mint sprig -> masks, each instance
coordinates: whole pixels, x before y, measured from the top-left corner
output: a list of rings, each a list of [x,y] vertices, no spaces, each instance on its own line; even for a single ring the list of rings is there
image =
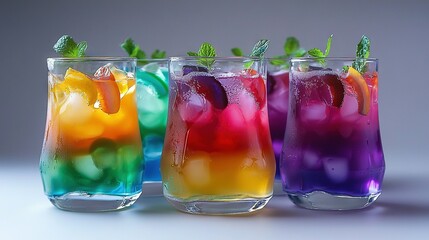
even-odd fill
[[[352,64],[352,67],[356,69],[358,71],[362,73],[364,73],[366,70],[366,59],[369,58],[370,54],[370,41],[368,37],[364,35],[363,35],[357,45],[356,54],[356,58]]]
[[[158,49],[157,49],[151,54],[151,58],[154,59],[162,59],[166,58],[166,51],[162,51]]]
[[[269,40],[265,39],[261,39],[255,44],[250,55],[250,57],[264,58],[263,57],[268,48],[269,44]],[[249,68],[253,65],[254,61],[252,60],[250,61],[249,61],[244,64],[244,68],[248,69]]]
[[[287,69],[291,66],[290,65],[287,59],[294,57],[303,57],[307,52],[305,49],[300,47],[300,45],[299,40],[295,37],[292,36],[287,38],[284,44],[284,55],[276,56],[271,59],[270,62],[271,65],[276,66],[283,67],[281,68]]]
[[[324,53],[322,50],[321,50],[317,48],[310,49],[307,53],[308,53],[308,55],[312,57],[321,64],[324,65],[326,64],[325,58],[328,57],[328,56],[330,52],[333,35],[334,34],[331,34],[328,39]]]
[[[86,41],[82,41],[78,43],[75,42],[71,36],[67,35],[63,35],[55,44],[53,47],[54,51],[61,55],[63,57],[83,57],[85,56],[85,52],[87,48],[87,43]]]
[[[147,59],[147,56],[145,52],[141,49],[139,45],[134,42],[131,38],[127,38],[121,45],[121,48],[125,50],[127,54],[131,57],[135,57],[135,58],[139,59],[138,64],[141,65],[145,65],[149,63],[150,62],[143,59]],[[158,49],[156,49],[151,55],[152,60],[153,59],[163,59],[167,57],[166,51],[162,51]]]
[[[194,56],[199,57],[198,62],[199,60],[199,63],[207,67],[207,68],[211,68],[215,61],[214,57],[216,57],[216,51],[214,47],[209,43],[207,42],[203,42],[205,43],[202,43],[198,51],[199,52],[193,52],[191,51],[187,52],[188,56]]]
[[[240,57],[244,56],[242,49],[238,48],[232,48],[231,51],[234,56]]]

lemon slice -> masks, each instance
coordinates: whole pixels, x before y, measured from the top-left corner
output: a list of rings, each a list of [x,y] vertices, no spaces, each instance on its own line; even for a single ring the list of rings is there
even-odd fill
[[[71,92],[76,92],[80,94],[87,100],[88,104],[89,105],[93,105],[97,100],[97,89],[95,84],[88,76],[83,73],[78,71],[71,68],[67,68],[69,69],[65,72],[64,83]]]
[[[370,109],[370,94],[368,86],[365,80],[362,76],[357,70],[352,67],[349,67],[347,75],[345,79],[346,83],[350,85],[356,94],[357,99],[358,103],[358,109],[359,113],[363,115],[367,115]]]

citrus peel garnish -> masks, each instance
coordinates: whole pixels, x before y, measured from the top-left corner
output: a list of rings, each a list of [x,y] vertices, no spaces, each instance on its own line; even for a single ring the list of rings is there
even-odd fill
[[[68,68],[65,74],[64,81],[63,83],[68,89],[69,90],[73,92],[77,92],[83,96],[87,101],[89,105],[93,105],[97,100],[97,88],[94,83],[88,76],[83,73],[78,71],[71,68]]]
[[[120,107],[120,92],[114,76],[110,70],[109,66],[103,66],[98,69],[94,75],[95,79],[95,84],[98,90],[98,99],[100,103],[101,108],[104,112],[109,114],[113,114],[118,112]]]
[[[363,115],[367,115],[369,113],[370,107],[370,94],[368,86],[365,80],[361,74],[355,69],[353,67],[349,67],[347,75],[345,79],[346,83],[351,86],[356,95],[358,103],[358,109],[359,113]]]

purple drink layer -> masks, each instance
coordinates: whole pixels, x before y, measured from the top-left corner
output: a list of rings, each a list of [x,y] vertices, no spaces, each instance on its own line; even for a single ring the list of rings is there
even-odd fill
[[[289,101],[289,72],[284,70],[274,72],[269,72],[267,80],[267,90],[268,94],[267,101],[270,130],[276,161],[277,166],[276,173],[276,179],[280,179],[279,162],[280,157],[283,143],[287,120],[287,116]]]
[[[311,71],[309,72],[292,72],[290,86],[291,102],[284,148],[280,165],[284,190],[289,193],[297,193],[302,194],[320,191],[335,195],[364,196],[380,192],[380,188],[384,173],[384,159],[379,128],[377,91],[378,87],[377,73],[365,74],[363,90],[347,74],[330,71]],[[362,106],[369,106],[368,112],[362,110]]]

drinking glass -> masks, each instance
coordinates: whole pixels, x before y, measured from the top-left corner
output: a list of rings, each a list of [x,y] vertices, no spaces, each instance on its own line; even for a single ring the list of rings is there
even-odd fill
[[[161,165],[164,195],[172,205],[181,211],[200,214],[234,214],[251,212],[263,208],[271,197],[275,171],[275,162],[269,133],[265,86],[266,66],[265,60],[254,58],[203,58],[193,57],[185,58],[175,57],[170,59],[170,90],[168,120]]]
[[[136,78],[137,83],[136,88],[139,126],[141,139],[143,144],[143,152],[145,164],[144,182],[161,182],[160,165],[160,161],[164,139],[167,120],[168,106],[168,59],[137,59]]]
[[[312,59],[297,58],[291,60],[289,107],[285,138],[281,157],[280,166],[284,190],[295,204],[302,207],[312,209],[342,210],[363,208],[375,201],[380,194],[385,166],[380,133],[378,113],[378,59],[367,59],[361,70],[362,74],[354,68],[359,62],[364,63],[364,59],[342,58]]]
[[[282,66],[268,64],[267,85],[267,95],[268,117],[271,136],[276,162],[276,171],[275,180],[281,181],[279,163],[286,127],[289,102],[289,65],[280,65]],[[273,60],[280,60],[285,62],[289,62],[290,58],[276,58]]]
[[[132,205],[141,194],[143,167],[142,149],[138,126],[136,100],[135,94],[136,84],[134,76],[136,60],[131,58],[120,58],[99,57],[95,58],[48,58],[48,104],[45,136],[40,161],[40,169],[45,193],[52,203],[60,209],[74,211],[104,211],[120,209]]]

